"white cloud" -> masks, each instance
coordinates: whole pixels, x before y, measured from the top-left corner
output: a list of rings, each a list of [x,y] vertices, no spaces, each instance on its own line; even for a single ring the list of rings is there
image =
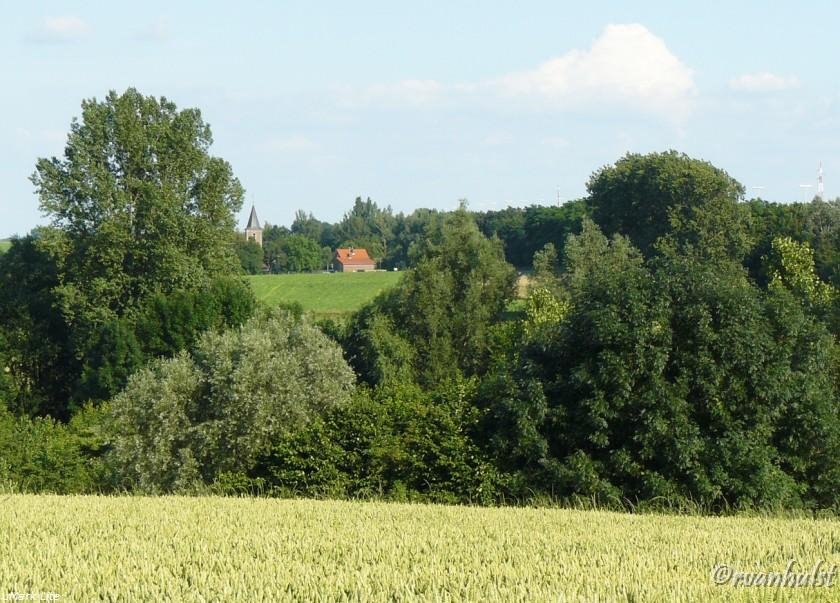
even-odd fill
[[[663,40],[639,24],[620,24],[607,26],[588,50],[575,49],[548,61],[533,70],[509,74],[487,84],[506,96],[530,99],[559,108],[576,108],[596,106],[627,106],[676,119],[686,116],[691,108],[691,101],[696,92],[692,71],[669,50]]]
[[[452,104],[493,105],[517,101],[543,108],[560,110],[627,109],[649,113],[678,122],[689,114],[697,92],[692,71],[669,50],[664,41],[639,24],[609,24],[587,49],[573,49],[558,57],[548,60],[534,69],[512,73],[484,81],[446,84],[430,79],[407,79],[396,83],[372,85],[362,89],[346,88],[337,91],[344,103],[351,106],[380,105],[417,108]]]
[[[37,30],[32,33],[29,37],[31,41],[43,43],[66,43],[79,41],[89,35],[92,30],[88,23],[79,17],[71,16],[46,17]]]
[[[760,72],[762,73],[746,74],[742,75],[729,81],[730,88],[737,91],[748,92],[771,92],[785,90],[798,87],[800,82],[796,76],[782,76],[767,72]]]

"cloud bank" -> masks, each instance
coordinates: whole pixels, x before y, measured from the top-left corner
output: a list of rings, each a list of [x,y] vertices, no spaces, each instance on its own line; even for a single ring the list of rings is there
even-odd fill
[[[690,111],[692,98],[696,93],[692,71],[669,50],[664,41],[639,24],[608,25],[588,50],[575,49],[545,62],[533,70],[509,74],[493,82],[503,95],[534,99],[559,108],[577,108],[595,105],[602,106],[626,106],[675,118],[683,117]]]
[[[371,86],[350,96],[361,103],[375,103],[391,105],[420,106],[456,101],[474,102],[478,96],[482,102],[521,103],[555,110],[629,109],[677,120],[684,118],[691,110],[696,90],[692,71],[668,49],[664,41],[640,24],[618,24],[607,26],[589,48],[571,50],[532,69],[511,73],[482,82],[463,82],[447,85],[434,80],[407,80],[394,84],[384,84]]]

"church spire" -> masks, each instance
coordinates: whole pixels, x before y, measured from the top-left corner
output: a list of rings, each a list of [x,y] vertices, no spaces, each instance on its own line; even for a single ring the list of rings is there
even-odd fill
[[[262,246],[262,234],[263,230],[260,225],[254,206],[252,205],[250,216],[245,230],[246,240],[253,241]]]
[[[250,216],[245,230],[257,229],[262,230],[255,210],[255,207],[252,203],[252,208],[250,214]]]

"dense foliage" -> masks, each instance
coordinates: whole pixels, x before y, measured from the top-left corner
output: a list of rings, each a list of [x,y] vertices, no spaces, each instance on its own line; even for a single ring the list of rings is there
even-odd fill
[[[278,438],[303,428],[316,417],[348,400],[354,380],[353,373],[342,359],[340,349],[316,328],[287,312],[279,310],[252,318],[240,329],[221,333],[209,332],[202,336],[192,354],[182,353],[173,358],[157,360],[135,374],[124,391],[113,399],[111,406],[114,423],[114,456],[125,484],[143,491],[169,491],[193,487],[197,483],[211,483],[225,472],[247,472]]]
[[[507,500],[590,500],[602,505],[695,506],[712,511],[735,507],[836,508],[840,506],[840,293],[840,200],[787,205],[742,200],[743,187],[721,169],[678,153],[630,154],[592,174],[586,198],[557,207],[510,208],[495,212],[417,210],[405,216],[361,197],[336,225],[299,210],[290,228],[266,225],[262,248],[234,233],[233,215],[241,205],[242,189],[227,162],[209,155],[210,131],[198,111],[131,91],[83,103],[81,119],[73,121],[63,159],[39,159],[32,181],[51,224],[14,241],[0,257],[0,481],[21,489],[75,493],[112,490],[249,492],[489,503]],[[382,267],[401,269],[396,285],[344,320],[312,323],[301,311],[259,309],[242,273],[315,271],[328,268],[335,246],[366,247]],[[516,300],[516,266],[531,269],[525,299]]]
[[[567,244],[563,280],[570,297],[570,309],[555,328],[538,330],[523,341],[520,351],[497,367],[497,374],[485,382],[486,429],[491,448],[519,486],[538,484],[548,491],[620,505],[623,500],[692,500],[710,509],[736,504],[796,506],[824,506],[836,503],[829,484],[838,482],[840,434],[832,374],[837,351],[832,335],[781,285],[764,292],[749,281],[743,268],[734,262],[705,263],[692,256],[678,255],[647,262],[624,237],[608,240],[591,222]]]
[[[247,317],[250,292],[225,280],[240,271],[232,243],[235,212],[240,208],[243,191],[228,162],[208,154],[213,135],[197,109],[179,110],[165,98],[144,97],[131,88],[121,95],[112,92],[102,101],[83,101],[81,118],[73,120],[62,158],[39,159],[32,179],[44,213],[52,224],[12,243],[11,249],[0,258],[0,319],[8,348],[8,367],[18,394],[7,403],[17,412],[68,419],[74,409],[87,400],[102,401],[120,390],[131,372],[155,354],[177,351],[194,336],[183,331],[235,325]],[[170,325],[177,331],[178,347],[161,352],[155,345],[144,348],[144,338],[171,338]],[[170,295],[157,334],[149,333],[151,307]],[[196,303],[184,302],[184,297],[208,297]]]
[[[351,323],[345,344],[351,363],[365,381],[372,384],[389,379],[410,379],[432,386],[461,375],[475,375],[481,373],[488,359],[491,326],[499,321],[514,293],[515,274],[513,268],[505,262],[500,241],[485,238],[463,206],[453,213],[421,243],[413,247],[413,261],[415,268],[405,275],[398,287],[377,299],[372,307],[363,309]]]
[[[492,502],[495,494],[495,471],[465,430],[478,421],[478,412],[474,405],[474,381],[456,381],[434,392],[425,391],[415,385],[385,384],[372,391],[361,387],[349,404],[336,407],[305,429],[278,440],[270,452],[262,458],[246,484],[279,494],[344,497],[385,497],[397,500],[432,500],[438,502]]]

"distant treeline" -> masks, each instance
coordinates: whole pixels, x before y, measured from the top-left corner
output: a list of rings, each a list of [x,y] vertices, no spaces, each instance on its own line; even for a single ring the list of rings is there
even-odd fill
[[[298,272],[324,269],[332,262],[334,248],[354,246],[367,249],[383,269],[412,267],[411,246],[431,227],[440,223],[448,212],[420,208],[409,214],[394,213],[390,207],[381,208],[371,199],[356,198],[354,205],[337,224],[324,222],[299,209],[290,228],[267,224],[264,233],[264,247],[261,253],[241,240],[238,245],[244,271],[251,274],[261,273],[264,264],[274,272]],[[753,275],[766,285],[768,275],[762,272],[762,260],[770,251],[773,237],[788,237],[812,247],[817,274],[824,280],[839,287],[837,234],[833,231],[832,212],[836,211],[837,201],[826,202],[816,199],[809,203],[782,203],[753,199],[746,202],[748,233],[754,244],[745,263]],[[498,211],[470,212],[484,236],[498,238],[503,245],[506,260],[520,270],[530,270],[535,253],[549,243],[562,250],[569,235],[580,231],[582,220],[592,215],[586,199],[579,199],[556,206],[511,207]]]
[[[787,205],[743,200],[744,188],[722,169],[676,152],[627,155],[593,173],[584,199],[563,205],[473,213],[464,205],[452,212],[420,210],[404,216],[359,199],[340,223],[331,226],[301,212],[290,229],[266,227],[263,261],[276,270],[308,270],[337,244],[365,247],[385,265],[407,269],[397,285],[344,320],[315,322],[298,308],[260,309],[242,275],[243,243],[233,221],[244,193],[227,162],[209,155],[210,131],[197,110],[178,110],[171,102],[130,91],[84,102],[62,158],[40,159],[32,179],[50,225],[14,241],[0,259],[0,483],[11,489],[64,492],[201,492],[381,498],[466,503],[581,500],[609,507],[720,510],[747,508],[840,509],[840,296],[838,292],[840,200]],[[529,291],[520,311],[512,312],[517,268],[532,270]]]

